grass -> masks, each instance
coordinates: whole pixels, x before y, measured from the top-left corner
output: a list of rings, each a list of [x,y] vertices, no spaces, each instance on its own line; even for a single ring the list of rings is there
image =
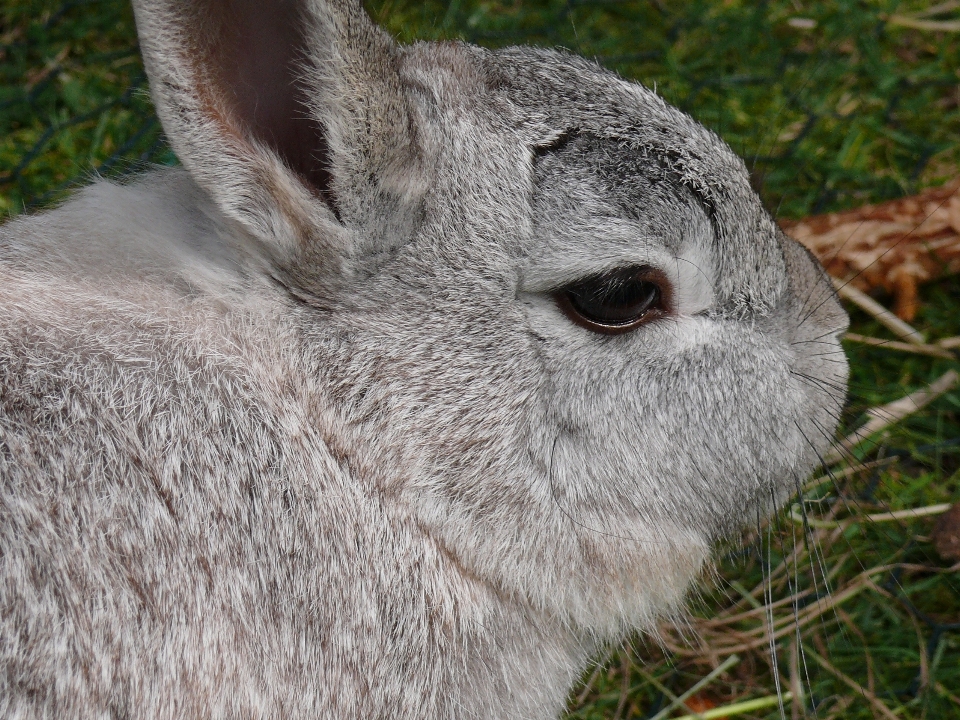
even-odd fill
[[[94,175],[128,171],[145,161],[176,162],[171,153],[161,144],[159,124],[154,117],[138,52],[132,14],[128,3],[109,0],[69,0],[63,3],[32,0],[4,0],[0,8],[0,216],[19,213],[26,207],[42,206],[60,198],[69,187]]]
[[[960,717],[960,579],[929,545],[933,517],[867,522],[864,515],[952,502],[960,498],[960,391],[955,389],[857,449],[859,464],[835,466],[832,477],[805,492],[801,503],[812,523],[798,525],[786,512],[718,552],[718,570],[699,589],[687,628],[664,627],[660,641],[637,637],[600,660],[570,697],[569,719],[653,717],[675,696],[696,687],[687,704],[711,717],[710,705],[740,707],[739,717],[897,718],[915,720]],[[379,0],[369,6],[374,16],[402,40],[457,38],[492,46],[521,43],[564,46],[644,83],[721,134],[747,161],[767,205],[780,216],[795,217],[901,196],[957,176],[960,155],[960,32],[905,26],[960,18],[958,10],[931,17],[917,15],[925,3],[838,0],[834,2],[705,0],[626,2],[607,0],[508,2]],[[0,15],[0,216],[50,204],[95,173],[109,175],[134,171],[147,162],[175,163],[151,111],[127,0],[2,0]],[[851,389],[844,432],[863,422],[865,410],[922,387],[959,363],[850,343]],[[954,276],[923,287],[918,327],[932,340],[960,334],[960,281]],[[853,329],[862,334],[891,337],[870,318],[854,310]],[[701,681],[725,662],[724,669],[704,685]]]

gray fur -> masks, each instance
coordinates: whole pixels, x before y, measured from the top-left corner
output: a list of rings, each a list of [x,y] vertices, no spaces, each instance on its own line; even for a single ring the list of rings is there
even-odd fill
[[[846,364],[837,339],[847,321],[820,266],[777,228],[749,187],[746,168],[718,138],[647,90],[564,53],[521,47],[494,52],[456,43],[395,46],[353,3],[305,0],[292,13],[306,29],[274,28],[303,42],[290,85],[308,112],[281,138],[242,96],[247,76],[216,68],[222,45],[204,38],[253,5],[141,0],[134,5],[159,116],[186,169],[158,169],[123,186],[99,180],[58,209],[0,227],[0,716],[16,718],[449,718],[552,718],[560,712],[569,688],[598,647],[676,613],[717,538],[765,515],[790,495],[829,444],[845,394]],[[597,335],[569,321],[550,294],[566,283],[621,264],[657,267],[675,288],[676,312],[624,335]],[[322,138],[313,159],[296,151],[304,137]]]

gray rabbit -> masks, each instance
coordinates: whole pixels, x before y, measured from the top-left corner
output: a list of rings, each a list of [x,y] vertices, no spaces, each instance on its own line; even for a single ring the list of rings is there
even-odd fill
[[[681,612],[686,589],[706,566],[715,540],[765,516],[791,495],[832,441],[848,371],[838,340],[848,322],[820,265],[778,229],[750,187],[744,165],[721,140],[649,91],[564,52],[527,48],[491,51],[460,43],[398,45],[349,0],[137,0],[135,12],[156,108],[183,168],[156,169],[126,184],[97,181],[57,209],[8,222],[0,231],[0,712],[6,718],[553,718],[596,649]]]

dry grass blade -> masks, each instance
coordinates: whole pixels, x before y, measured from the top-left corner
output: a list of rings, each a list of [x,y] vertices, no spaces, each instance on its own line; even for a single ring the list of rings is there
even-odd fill
[[[904,15],[892,15],[887,19],[890,24],[921,30],[936,32],[960,32],[960,20],[927,20],[915,17]]]
[[[867,688],[871,694],[875,694],[876,690],[876,686],[874,672],[874,663],[872,655],[869,649],[869,644],[864,634],[846,611],[838,607],[836,610],[837,615],[850,631],[860,639],[863,644],[867,675]]]
[[[926,340],[920,332],[862,291],[847,282],[833,278],[834,286],[841,297],[855,304],[895,334],[910,343],[917,345],[926,345]]]
[[[858,693],[869,702],[871,706],[883,716],[889,720],[899,720],[898,716],[892,711],[873,693],[835,667],[818,653],[811,649],[807,649],[807,654],[811,657],[826,670],[833,675],[839,680]]]
[[[960,0],[944,0],[946,1],[929,7],[923,10],[910,13],[911,17],[922,18],[926,18],[949,12],[960,8]]]
[[[940,693],[949,699],[959,707],[960,707],[960,697],[951,693],[939,682],[937,682],[934,687]]]
[[[791,612],[775,621],[771,627],[762,615],[757,626],[746,631],[727,626],[718,632],[714,628],[703,625],[696,625],[701,642],[699,647],[689,647],[668,637],[668,632],[664,632],[663,644],[678,655],[691,658],[700,656],[706,646],[714,653],[738,653],[760,649],[769,646],[771,642],[797,631],[838,605],[848,600],[869,587],[868,578],[861,578],[859,582],[796,615]]]
[[[631,673],[631,655],[628,649],[625,648],[622,652],[621,663],[621,669],[622,679],[620,695],[616,711],[612,720],[620,720],[627,703],[629,696]]]
[[[789,648],[789,675],[791,702],[791,716],[792,720],[800,720],[803,710],[803,681],[800,674],[800,664],[798,644],[796,637],[791,642]]]
[[[782,696],[776,695],[742,701],[728,705],[711,709],[697,715],[684,715],[674,720],[696,720],[700,717],[704,720],[719,720],[723,718],[750,713],[779,705],[782,702],[787,702],[793,700],[792,692],[785,692]]]
[[[798,524],[816,528],[832,529],[837,528],[845,528],[856,523],[876,523],[911,519],[945,513],[953,507],[949,502],[917,508],[912,508],[896,511],[863,515],[839,521],[818,519],[803,514],[797,503],[792,507],[788,517]]]
[[[917,508],[909,508],[904,510],[881,513],[870,514],[858,519],[866,522],[873,523],[909,519],[945,513],[953,506],[949,503],[943,503],[934,505]]]
[[[889,457],[856,464],[849,467],[822,475],[807,482],[802,489],[803,494],[828,482],[836,483],[859,473],[890,465],[899,459],[895,457]]]
[[[925,355],[947,359],[955,359],[955,355],[948,349],[939,344],[930,344],[908,343],[867,336],[855,333],[847,333],[843,339],[850,341],[902,352]]]
[[[592,690],[601,672],[610,658],[606,657],[602,661],[598,662],[580,693],[577,697],[572,707],[577,708],[581,707],[584,703]]]
[[[693,714],[688,717],[701,718],[703,717],[688,706],[685,701],[687,698],[681,698],[674,693],[656,678],[642,668],[637,668],[638,673],[672,702],[671,703],[666,713],[676,708],[682,708]]]
[[[956,371],[950,370],[928,386],[892,402],[866,411],[868,419],[866,423],[835,445],[824,457],[824,464],[828,465],[836,463],[871,436],[920,410],[942,395],[955,387],[960,377]]]
[[[654,716],[651,720],[662,720],[668,716],[674,709],[682,705],[685,706],[686,701],[695,694],[706,687],[722,674],[737,664],[741,659],[735,654],[727,658],[725,661],[687,691],[673,699],[669,705]],[[694,713],[691,717],[703,718],[702,714]]]
[[[757,608],[731,615],[722,613],[713,619],[705,620],[700,623],[700,627],[716,627],[729,625],[738,622],[754,618],[761,618],[772,609],[775,610],[785,606],[791,606],[810,595],[814,590],[808,589],[785,598],[781,599],[767,605],[763,605]]]
[[[685,641],[676,628],[665,626],[661,628],[663,646],[678,656],[693,660],[702,659],[705,653],[717,654],[740,653],[761,650],[776,641],[792,633],[801,634],[804,629],[854,598],[865,590],[870,590],[886,597],[890,594],[875,584],[873,577],[896,570],[907,570],[945,574],[954,572],[953,568],[934,568],[903,563],[895,563],[869,568],[854,576],[840,589],[797,612],[794,601],[809,595],[809,591],[778,602],[768,610],[764,608],[764,612],[749,611],[724,618],[694,619],[691,623],[699,641],[695,647]],[[766,612],[788,609],[771,623],[767,621]],[[736,627],[752,621],[753,627]]]

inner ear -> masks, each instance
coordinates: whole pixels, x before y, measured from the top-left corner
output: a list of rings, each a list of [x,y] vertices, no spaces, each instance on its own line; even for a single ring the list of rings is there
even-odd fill
[[[204,4],[206,10],[199,27],[201,47],[214,58],[206,66],[218,69],[216,83],[224,92],[224,100],[244,127],[242,131],[272,150],[333,208],[328,144],[323,130],[308,108],[306,91],[300,78],[300,68],[308,53],[300,2],[293,0],[220,0]]]

